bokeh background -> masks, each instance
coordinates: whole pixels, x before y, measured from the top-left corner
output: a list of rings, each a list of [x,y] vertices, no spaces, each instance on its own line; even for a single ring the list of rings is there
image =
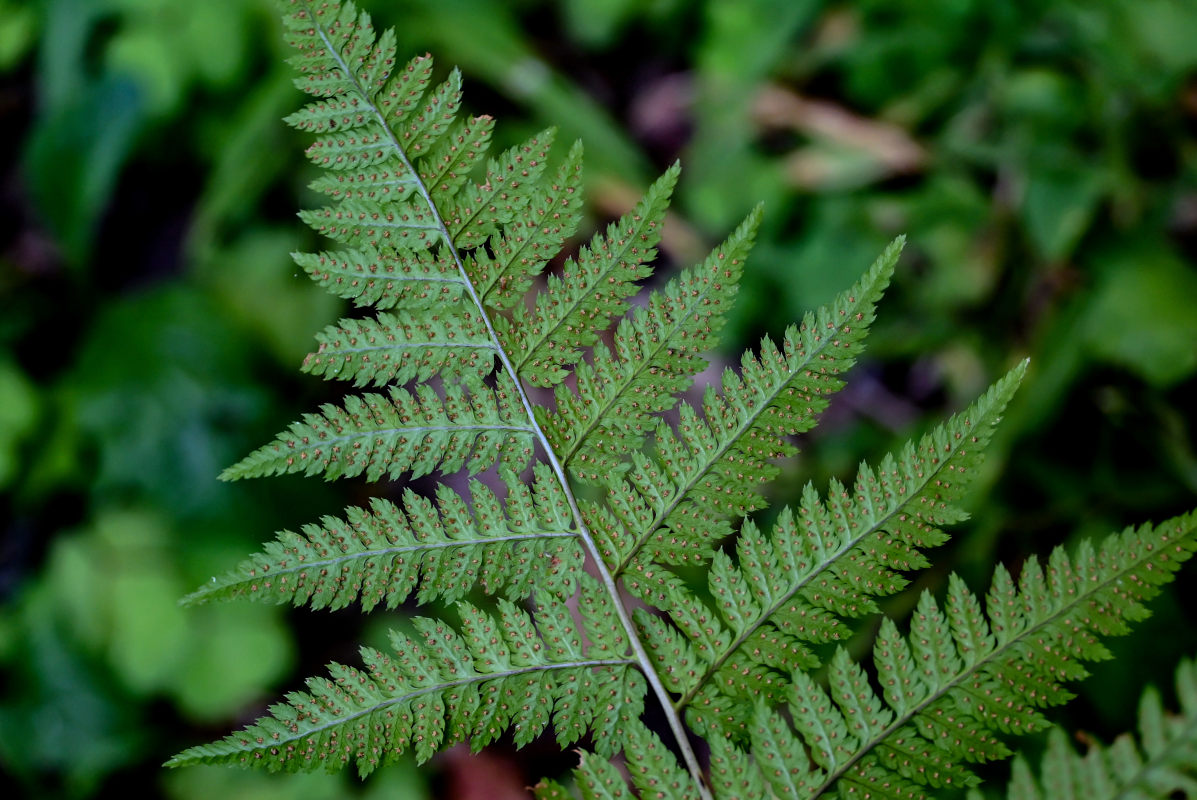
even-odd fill
[[[806,480],[850,479],[860,458],[874,457],[968,402],[1021,357],[1033,362],[971,502],[972,518],[914,588],[938,588],[951,568],[982,589],[998,560],[1011,565],[1058,544],[1197,507],[1197,4],[1187,0],[857,0],[372,0],[377,25],[398,27],[401,54],[430,53],[465,72],[468,109],[497,116],[499,145],[557,124],[559,153],[576,137],[586,141],[588,231],[626,209],[661,168],[679,157],[685,167],[666,235],[664,267],[694,262],[760,200],[766,204],[763,229],[726,338],[725,359],[847,287],[897,233],[910,241],[855,377],[773,491],[778,504],[794,498]],[[166,798],[504,797],[573,761],[550,744],[519,753],[501,745],[479,761],[453,750],[419,772],[407,763],[360,783],[349,775],[273,776],[223,769],[161,770],[171,753],[229,732],[332,659],[354,662],[358,641],[377,641],[393,616],[310,612],[243,604],[181,609],[176,600],[271,536],[389,488],[288,478],[222,485],[217,472],[340,389],[297,373],[314,334],[343,310],[295,269],[287,253],[319,246],[294,213],[315,203],[302,139],[278,120],[300,104],[269,0],[0,0],[0,666],[0,795],[45,798],[109,797],[135,790]],[[1148,681],[1168,686],[1176,658],[1197,653],[1197,582],[1190,567],[1141,624],[1055,718],[1098,739],[1131,727],[1139,691]]]

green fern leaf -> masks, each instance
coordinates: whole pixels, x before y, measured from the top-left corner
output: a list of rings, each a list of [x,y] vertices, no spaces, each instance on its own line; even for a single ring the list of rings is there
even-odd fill
[[[524,744],[547,726],[556,708],[568,705],[572,718],[582,720],[609,757],[623,740],[622,731],[641,714],[645,686],[631,659],[591,656],[581,644],[583,637],[599,644],[599,651],[622,651],[626,645],[606,638],[603,626],[577,629],[563,605],[546,600],[538,617],[549,634],[538,633],[529,613],[503,600],[495,617],[469,604],[459,602],[460,632],[441,620],[415,619],[418,638],[392,633],[392,656],[366,647],[362,652],[365,670],[333,664],[328,678],[309,679],[307,692],[295,692],[270,709],[271,715],[220,741],[186,750],[169,762],[170,767],[202,763],[254,764],[273,771],[339,767],[354,763],[362,776],[407,751],[423,762],[445,746],[467,740],[478,749],[513,726],[517,742]],[[603,591],[589,581],[582,591],[595,597]],[[569,729],[558,729],[559,740],[568,745]]]
[[[548,186],[536,185],[523,215],[489,240],[486,247],[474,250],[465,263],[465,269],[483,302],[489,307],[500,310],[508,310],[523,300],[535,276],[539,274],[577,228],[580,218],[581,200],[581,143],[575,143]]]
[[[505,504],[481,482],[470,482],[471,513],[465,498],[442,484],[435,504],[407,489],[401,507],[377,497],[369,509],[349,508],[344,519],[326,517],[298,533],[284,531],[262,552],[185,598],[188,603],[244,598],[337,610],[358,601],[366,612],[381,604],[394,609],[415,592],[422,604],[440,598],[449,602],[464,597],[475,585],[517,601],[538,590],[566,597],[572,593],[583,555],[566,501],[549,469],[539,464],[531,488],[512,474],[507,476],[508,495]]]
[[[345,319],[316,336],[320,348],[304,360],[303,371],[330,379],[335,378],[354,381],[356,386],[398,384],[429,380],[435,376],[466,381],[475,386],[493,371],[497,349],[483,322],[468,310],[458,312],[429,310],[418,312],[405,311],[398,314],[380,314],[374,319]]]
[[[283,16],[287,42],[300,53],[287,60],[300,74],[294,84],[302,90],[318,97],[333,97],[358,94],[362,86],[379,87],[386,81],[395,58],[395,35],[388,30],[376,44],[376,36],[368,14],[358,11],[352,2],[311,4],[306,3],[292,3],[291,12]],[[403,75],[411,74],[417,61]],[[397,84],[402,87],[402,75]]]
[[[1109,657],[1099,638],[1126,633],[1129,621],[1147,616],[1145,605],[1197,549],[1197,511],[1152,526],[1146,525],[1107,537],[1098,548],[1083,542],[1073,558],[1057,547],[1045,571],[1033,559],[1024,565],[1018,589],[1006,571],[999,568],[987,598],[988,613],[954,574],[944,610],[926,593],[922,594],[907,637],[885,618],[872,653],[880,696],[862,668],[840,647],[831,661],[826,689],[805,672],[796,670],[788,683],[785,718],[760,698],[748,732],[750,751],[742,750],[724,735],[711,738],[711,777],[716,797],[815,798],[834,792],[842,798],[864,796],[889,800],[924,800],[931,790],[972,787],[978,782],[971,765],[1009,756],[1005,735],[1030,733],[1047,726],[1041,708],[1062,703],[1070,697],[1060,684],[1087,676],[1083,662]],[[1162,762],[1151,780],[1189,786],[1193,776],[1176,771],[1179,762],[1191,769],[1195,728],[1191,719],[1166,723],[1149,699],[1141,721],[1146,753]],[[1120,751],[1118,765],[1087,768],[1094,777],[1108,783],[1113,769],[1125,780],[1146,779],[1142,761]],[[1065,796],[1078,778],[1069,759],[1049,754],[1051,785],[1062,790],[1044,797]],[[1178,685],[1187,715],[1197,706],[1197,689],[1191,664],[1179,672]],[[1039,797],[1023,763],[1016,782],[1019,799]]]
[[[1046,572],[1033,560],[1024,565],[1018,589],[1000,568],[988,596],[985,635],[955,639],[953,631],[979,630],[975,599],[954,575],[946,611],[925,593],[913,618],[909,637],[901,637],[892,621],[884,620],[874,651],[878,682],[886,690],[883,702],[841,648],[830,667],[830,693],[814,684],[804,672],[793,673],[788,712],[814,760],[806,782],[815,782],[816,795],[837,786],[843,797],[855,790],[877,797],[909,796],[887,786],[958,787],[976,784],[968,765],[1010,755],[1000,734],[1025,734],[1046,726],[1040,708],[1065,701],[1068,695],[1059,684],[1086,676],[1082,662],[1109,657],[1099,637],[1126,633],[1129,621],[1147,616],[1144,605],[1197,548],[1197,512],[1154,526],[1142,526],[1105,539],[1098,549],[1084,542],[1072,559],[1059,547],[1052,553]],[[912,796],[927,797],[923,788]]]
[[[380,207],[373,202],[347,199],[337,205],[309,211],[301,211],[299,217],[317,232],[336,241],[358,247],[378,247],[383,244],[391,244],[406,250],[426,249],[441,240],[441,225],[435,214],[430,211],[421,198]]]
[[[432,150],[435,144],[446,134],[460,107],[462,96],[462,83],[460,71],[454,68],[448,78],[423,98],[424,103],[418,110],[406,104],[397,109],[389,127],[397,138],[397,149],[416,158]],[[363,81],[360,85],[367,88],[370,84]]]
[[[367,648],[360,668],[335,664],[244,731],[178,755],[170,764],[241,763],[295,771],[355,764],[362,775],[408,751],[422,761],[456,741],[480,748],[508,731],[518,747],[550,732],[561,746],[589,742],[574,780],[583,797],[711,798],[853,796],[923,798],[930,790],[974,784],[973,764],[1009,756],[1008,737],[1043,727],[1042,709],[1068,700],[1067,682],[1085,676],[1084,662],[1106,656],[1100,637],[1122,633],[1197,544],[1197,513],[1052,555],[1045,570],[1031,560],[1016,581],[999,569],[985,605],[953,576],[944,603],[922,594],[906,635],[884,618],[868,665],[856,664],[840,647],[824,666],[821,646],[844,638],[928,561],[923,552],[945,540],[944,527],[965,517],[960,502],[993,428],[1026,368],[1020,365],[965,411],[873,466],[862,465],[851,489],[833,480],[825,497],[811,488],[765,532],[746,517],[768,503],[762,485],[780,472],[774,460],[797,452],[789,437],[809,430],[857,357],[903,244],[897,239],[852,288],[742,359],[696,406],[679,403],[723,325],[760,217],[759,208],[707,259],[632,305],[654,258],[679,167],[670,167],[638,204],[544,278],[542,274],[575,233],[581,214],[581,144],[550,170],[552,128],[489,158],[493,120],[463,115],[460,72],[435,85],[428,56],[397,67],[393,32],[379,34],[351,1],[285,0],[285,23],[301,87],[315,98],[286,121],[315,137],[306,155],[325,172],[312,185],[329,203],[300,217],[345,248],[293,256],[313,280],[338,296],[377,310],[372,318],[347,317],[320,333],[304,370],[378,390],[321,407],[223,473],[225,479],[287,473],[382,480],[493,469],[505,493],[477,479],[427,498],[412,489],[277,536],[259,553],[187,598],[193,603],[242,597],[321,608],[447,602],[444,618],[415,620],[387,654]],[[1181,735],[1162,721],[1157,704],[1142,724],[1145,762],[1118,750],[1105,772],[1053,756],[1047,770],[1097,783],[1151,763],[1143,788],[1174,779]],[[640,719],[650,691],[673,735],[681,765]],[[679,565],[706,570],[701,591],[681,579]],[[564,785],[547,781],[535,790],[541,799],[570,796]],[[553,388],[555,405],[538,408],[528,386]],[[705,771],[689,736],[705,736],[712,757]],[[622,753],[631,787],[611,759]],[[624,591],[645,603],[632,615]],[[1052,776],[1045,786],[1080,786]]]
[[[663,174],[633,210],[593,239],[566,268],[562,276],[550,275],[546,288],[536,296],[534,309],[517,308],[511,320],[499,318],[496,329],[504,349],[511,353],[519,377],[535,385],[554,386],[566,376],[565,368],[578,362],[582,355],[580,348],[593,345],[612,319],[628,309],[627,299],[637,291],[636,282],[650,273],[648,264],[654,258],[666,207],[679,173],[678,165],[674,165]]]
[[[430,201],[443,219],[449,240],[458,248],[463,250],[477,247],[515,221],[530,201],[529,189],[536,185],[547,166],[548,152],[556,133],[550,129],[507,151],[497,160],[488,165],[485,181],[481,184],[469,184],[450,197],[439,194],[437,186],[429,190]]]
[[[666,570],[655,568],[650,582],[639,572],[629,575],[627,586],[658,608],[665,608],[705,663],[690,667],[689,676],[670,687],[681,695],[675,706],[692,710],[687,720],[701,733],[720,728],[724,735],[738,735],[747,724],[754,697],[775,698],[795,666],[811,669],[819,665],[808,646],[845,638],[851,631],[843,622],[877,612],[875,598],[898,592],[907,582],[899,573],[929,565],[921,552],[946,541],[941,527],[966,517],[959,506],[996,424],[1026,371],[1024,361],[967,409],[896,454],[887,455],[875,469],[862,465],[852,492],[834,480],[824,501],[808,484],[797,518],[785,508],[769,537],[748,521],[737,539],[737,564],[724,552],[717,553],[711,566],[707,589],[715,605],[709,606]],[[676,648],[675,638],[661,633],[661,622],[644,620],[646,627],[657,628],[652,641]]]
[[[594,346],[593,363],[582,362],[576,367],[577,393],[562,385],[556,388],[556,410],[544,415],[543,426],[551,444],[578,478],[593,483],[609,482],[611,474],[626,467],[625,457],[643,444],[653,415],[674,407],[680,394],[707,363],[703,354],[714,345],[734,295],[760,219],[759,207],[703,264],[672,279],[662,291],[649,294],[647,306],[622,319],[615,332],[613,350],[600,342]]]
[[[740,375],[725,371],[722,392],[707,391],[701,415],[689,405],[681,405],[681,419],[676,429],[662,421],[656,428],[656,455],[635,454],[626,479],[614,481],[608,496],[609,512],[591,503],[582,512],[599,542],[602,556],[616,577],[638,564],[700,563],[710,557],[713,543],[731,534],[728,516],[748,514],[766,505],[759,487],[779,472],[768,460],[793,454],[797,449],[781,437],[808,431],[832,394],[844,385],[837,376],[849,368],[862,347],[862,339],[874,316],[874,308],[900,254],[903,240],[891,244],[856,285],[787,331],[781,349],[765,338],[757,355],[745,354]]]
[[[676,761],[656,735],[642,724],[635,722],[629,726],[625,736],[627,743],[627,769],[640,797],[661,800],[697,800],[700,796],[686,772],[678,768]],[[575,783],[583,798],[633,798],[618,770],[608,761],[583,752],[580,764],[574,772]],[[554,781],[544,780],[533,789],[537,800],[563,800],[572,796],[566,788]]]
[[[454,307],[463,295],[466,285],[452,260],[425,251],[401,260],[393,249],[366,247],[359,250],[345,249],[335,252],[295,253],[292,258],[323,288],[360,306],[373,305],[381,310],[397,306],[410,310],[418,310],[443,305]]]
[[[472,117],[466,121],[455,122],[446,135],[419,163],[419,174],[422,183],[438,196],[451,196],[465,184],[471,171],[488,149],[494,126],[493,117]]]
[[[496,465],[514,472],[526,467],[533,453],[534,431],[519,405],[512,404],[518,394],[510,382],[500,377],[496,390],[479,385],[469,391],[449,385],[442,399],[428,385],[420,385],[415,393],[393,387],[387,396],[372,394],[347,398],[343,408],[326,403],[319,414],[309,414],[278,436],[274,442],[259,449],[222,473],[222,480],[301,472],[307,475],[323,474],[327,479],[364,475],[373,482],[385,476],[394,479],[407,472],[416,477],[433,472],[451,473],[467,466],[471,475]]]
[[[1019,756],[1014,760],[1012,777],[1006,796],[1011,800],[1054,800],[1058,798],[1084,798],[1088,800],[1161,800],[1176,796],[1197,797],[1197,664],[1186,659],[1177,667],[1176,684],[1181,710],[1175,715],[1166,714],[1158,690],[1149,687],[1142,696],[1139,709],[1139,741],[1129,734],[1121,735],[1109,747],[1093,742],[1083,756],[1073,752],[1062,729],[1054,728],[1050,734],[1039,777],[1034,776],[1025,758]],[[979,793],[972,793],[969,800],[980,800]]]

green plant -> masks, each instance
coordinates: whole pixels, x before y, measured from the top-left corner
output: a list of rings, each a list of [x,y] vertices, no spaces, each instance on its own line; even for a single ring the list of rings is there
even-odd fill
[[[326,328],[305,371],[383,389],[322,407],[223,473],[226,480],[284,473],[393,480],[441,472],[435,502],[411,490],[279,536],[264,551],[190,596],[191,602],[242,597],[321,608],[444,603],[443,611],[392,635],[393,654],[363,648],[364,669],[335,665],[246,730],[175,756],[170,765],[223,762],[292,770],[357,766],[362,775],[407,750],[424,760],[458,740],[480,748],[510,729],[520,746],[551,729],[560,744],[587,743],[576,778],[585,798],[627,795],[612,759],[621,754],[642,797],[816,797],[823,792],[904,798],[977,783],[971,765],[1011,755],[1005,736],[1043,728],[1043,709],[1069,698],[1061,684],[1085,676],[1083,663],[1106,655],[1099,637],[1121,633],[1197,546],[1197,512],[1024,563],[1017,580],[1000,566],[984,604],[953,575],[944,602],[922,593],[906,632],[884,616],[867,665],[835,646],[907,584],[906,573],[929,565],[925,551],[944,542],[995,425],[1027,369],[1022,362],[961,413],[822,496],[812,487],[766,531],[749,517],[767,505],[761,486],[779,473],[773,461],[797,451],[786,437],[809,430],[857,355],[902,247],[894,242],[853,287],[785,333],[780,346],[767,338],[695,406],[680,401],[724,322],[760,217],[755,211],[704,261],[632,305],[648,276],[678,168],[669,168],[636,206],[539,282],[579,223],[581,145],[550,170],[550,130],[482,165],[493,120],[461,117],[458,72],[430,90],[432,62],[423,56],[396,70],[394,35],[378,35],[352,3],[292,1],[286,19],[304,89],[318,98],[287,121],[318,136],[307,154],[330,171],[313,185],[334,203],[301,216],[346,249],[295,256],[317,283],[379,313]],[[647,694],[660,704],[682,764],[640,720]],[[447,476],[493,471],[503,491],[479,479],[454,488]],[[546,780],[539,797],[567,796],[566,788]],[[710,747],[708,769],[688,733]],[[553,391],[553,403],[537,404],[535,387]]]
[[[1085,756],[1078,756],[1068,745],[1066,734],[1058,727],[1051,731],[1040,775],[1036,778],[1022,755],[1016,757],[1007,797],[1011,800],[1036,800],[1040,798],[1087,797],[1096,800],[1174,796],[1178,792],[1187,798],[1197,794],[1197,670],[1193,661],[1183,660],[1176,670],[1176,691],[1181,707],[1180,714],[1170,714],[1165,711],[1158,691],[1153,686],[1144,692],[1139,707],[1139,741],[1129,734],[1122,734],[1108,747],[1092,741]],[[977,800],[982,795],[974,791],[969,800]]]

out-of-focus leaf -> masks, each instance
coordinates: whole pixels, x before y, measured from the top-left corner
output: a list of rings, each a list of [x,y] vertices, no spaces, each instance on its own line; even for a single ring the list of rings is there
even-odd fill
[[[31,195],[44,222],[54,235],[70,263],[80,267],[86,260],[99,217],[106,205],[118,175],[144,122],[145,111],[139,89],[127,79],[107,78],[85,87],[40,118],[30,135],[24,161]]]
[[[6,679],[0,693],[0,759],[9,778],[29,788],[32,796],[43,796],[34,789],[45,773],[57,773],[63,797],[87,797],[109,772],[141,759],[146,743],[146,729],[138,722],[136,706],[129,696],[112,687],[99,670],[83,656],[68,626],[63,624],[51,586],[44,584],[32,588],[23,599],[14,634],[16,661],[4,664]]]
[[[1060,135],[1068,133],[1077,126],[1085,122],[1084,87],[1077,81],[1059,72],[1044,68],[1024,68],[1011,73],[1002,80],[996,105],[1010,120],[1031,125],[1042,135],[1048,134],[1040,140],[1026,143],[1032,145],[1053,145]]]
[[[202,269],[212,259],[221,257],[212,253],[226,230],[252,216],[264,192],[271,188],[288,161],[288,148],[281,146],[291,133],[279,120],[293,104],[297,91],[292,84],[290,73],[281,67],[262,80],[225,119],[209,121],[210,130],[204,132],[203,141],[211,150],[203,155],[213,161],[203,192],[196,203],[187,242],[188,253]],[[276,143],[280,146],[263,147],[264,142]]]
[[[175,114],[180,101],[195,82],[215,88],[229,83],[244,73],[248,46],[248,13],[254,6],[247,0],[208,0],[198,3],[181,3],[170,0],[109,0],[115,11],[123,14],[122,24],[105,49],[105,65],[111,74],[128,76],[141,86],[145,93],[148,112],[157,117]]]
[[[1021,208],[1023,220],[1032,241],[1044,259],[1050,263],[1067,259],[1092,221],[1096,208],[1105,188],[1104,175],[1091,164],[1074,164],[1030,169]]]
[[[1000,271],[994,247],[988,200],[973,183],[957,175],[938,174],[928,178],[921,188],[892,201],[899,208],[902,219],[893,225],[907,231],[915,253],[926,253],[926,270],[921,270],[917,281],[911,281],[908,290],[918,294],[920,307],[938,310],[952,310],[979,302],[991,291]],[[879,210],[882,216],[887,212],[884,207]]]
[[[979,55],[978,38],[999,39],[1005,27],[1002,18],[1013,16],[1012,7],[1004,3],[960,2],[956,0],[868,0],[851,5],[845,27],[852,26],[843,36],[838,55],[844,66],[846,83],[843,90],[848,99],[867,108],[874,108],[918,88],[923,80],[937,79],[938,71],[946,67],[965,68]]]
[[[250,374],[250,350],[216,305],[199,292],[173,287],[139,294],[104,310],[80,350],[76,367],[64,383],[63,391],[72,398],[79,430],[98,447],[98,467],[90,486],[95,493],[136,491],[181,515],[199,512],[217,499],[218,483],[212,479],[243,445],[233,434],[256,415],[264,401],[263,388],[254,384]]]
[[[565,0],[562,4],[566,24],[573,35],[580,43],[599,46],[609,44],[612,38],[636,11],[641,4],[633,0]]]
[[[121,515],[102,520],[99,532],[113,557],[109,562],[113,571],[107,575],[101,572],[101,580],[105,583],[110,604],[110,630],[106,643],[108,659],[128,687],[139,694],[149,694],[176,683],[186,644],[191,634],[188,628],[189,621],[176,601],[182,585],[168,548],[168,534],[157,520],[140,516]]]
[[[293,639],[280,618],[280,609],[272,606],[234,604],[209,606],[186,613],[189,636],[181,665],[171,681],[170,692],[183,712],[194,719],[209,722],[227,718],[258,697],[290,667],[295,657]]]
[[[787,309],[809,310],[829,301],[838,293],[851,286],[859,264],[869,262],[869,253],[884,247],[884,234],[871,226],[860,205],[844,197],[828,197],[813,205],[807,220],[805,235],[799,239],[779,246],[762,243],[753,254],[753,259],[781,285],[787,301]],[[787,317],[796,316],[787,310]]]
[[[1169,76],[1182,77],[1185,72],[1197,66],[1197,49],[1193,46],[1197,38],[1197,6],[1185,0],[1119,0],[1120,13],[1114,20],[1124,23],[1138,43],[1141,56]]]
[[[58,540],[47,576],[49,589],[61,605],[61,612],[77,639],[106,660],[124,686],[138,695],[149,694],[175,683],[189,635],[188,620],[176,602],[185,585],[178,572],[164,520],[156,514],[133,510],[102,513],[91,529]]]
[[[686,156],[687,176],[682,200],[691,214],[708,229],[717,230],[733,225],[760,201],[766,205],[766,216],[790,190],[784,170],[752,149],[758,133],[751,111],[757,92],[798,32],[811,22],[817,5],[812,2],[777,2],[773,0],[757,0],[747,3],[711,0],[704,7],[704,29],[695,55],[696,73],[694,111],[695,131]]]
[[[12,361],[0,356],[0,488],[4,488],[13,481],[18,469],[18,449],[32,429],[38,417],[40,401],[34,386]]]
[[[297,365],[314,346],[312,337],[335,319],[343,304],[336,298],[317,289],[305,273],[292,264],[287,254],[300,249],[294,231],[262,229],[246,233],[227,248],[212,252],[201,267],[201,273],[211,284],[216,294],[227,309],[228,316],[245,326],[282,362],[290,366]],[[270,297],[269,313],[263,313],[261,302],[262,297]]]
[[[103,656],[124,684],[139,695],[167,691],[177,696],[186,712],[207,720],[233,712],[288,666],[294,653],[276,608],[268,606],[215,606],[206,612],[184,615],[177,601],[188,585],[183,579],[171,540],[174,534],[164,528],[164,520],[156,514],[136,510],[104,513],[89,530],[59,541],[47,578],[49,588],[76,639]]]
[[[8,0],[3,0],[0,4],[0,73],[9,70],[23,58],[35,41],[38,23],[34,10],[30,6]]]
[[[363,800],[421,800],[430,796],[425,780],[416,769],[413,761],[409,759],[389,763],[386,769],[373,774],[363,785],[343,773],[267,774],[252,771],[234,770],[219,766],[199,766],[191,769],[170,771],[165,777],[168,797],[172,800],[207,800],[216,797],[226,800],[347,800],[354,797]]]
[[[1197,272],[1173,253],[1154,244],[1146,243],[1107,248],[1093,259],[1097,276],[1093,296],[1083,323],[1083,335],[1091,352],[1097,357],[1121,365],[1157,385],[1166,386],[1192,374],[1197,366]]]

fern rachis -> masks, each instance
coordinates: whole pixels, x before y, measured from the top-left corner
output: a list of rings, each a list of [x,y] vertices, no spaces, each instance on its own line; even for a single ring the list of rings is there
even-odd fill
[[[503,490],[475,478],[463,492],[441,485],[433,501],[411,490],[280,535],[264,551],[188,598],[194,602],[243,596],[321,608],[450,602],[450,617],[414,621],[414,634],[393,634],[393,655],[366,648],[361,669],[336,665],[240,734],[183,752],[170,763],[255,762],[275,770],[356,764],[363,774],[404,751],[424,760],[455,741],[480,747],[511,728],[520,746],[550,728],[562,745],[590,741],[576,776],[585,796],[619,796],[612,758],[622,750],[637,789],[660,797],[814,797],[829,791],[905,798],[975,780],[963,763],[1008,756],[1001,733],[1027,732],[1044,724],[1038,708],[1067,699],[1060,682],[1084,676],[1079,661],[1103,656],[1097,636],[1118,633],[1197,545],[1197,514],[1127,533],[1023,569],[1019,586],[1000,569],[985,607],[953,577],[944,608],[924,593],[906,636],[884,620],[867,670],[839,648],[824,666],[819,646],[842,638],[928,562],[923,552],[943,542],[988,439],[1026,370],[1021,363],[965,411],[873,466],[863,464],[851,489],[833,481],[825,495],[808,485],[796,510],[783,509],[768,532],[746,518],[767,503],[760,486],[779,471],[772,461],[796,452],[788,437],[809,430],[857,355],[902,247],[894,243],[853,287],[785,332],[780,346],[767,338],[695,406],[678,404],[722,326],[760,218],[758,209],[704,263],[680,273],[634,308],[630,301],[649,272],[678,167],[669,168],[634,209],[596,234],[556,275],[539,276],[580,222],[580,145],[552,169],[552,132],[540,134],[483,164],[494,121],[462,117],[459,73],[432,88],[432,60],[421,56],[397,71],[394,34],[377,34],[351,2],[290,0],[285,18],[302,88],[318,98],[286,121],[318,136],[307,155],[328,172],[313,184],[333,205],[300,215],[344,249],[295,257],[314,280],[340,296],[379,309],[376,318],[344,320],[320,333],[304,370],[377,390],[323,406],[223,473],[229,479],[288,472],[376,480],[495,470]],[[662,710],[685,768],[639,720],[648,693]],[[707,586],[695,591],[672,570],[682,564],[706,569]],[[553,389],[553,408],[536,407],[527,386]],[[691,730],[712,748],[709,771],[689,742]],[[661,613],[628,612],[624,589]],[[539,796],[565,796],[565,788],[546,781]],[[811,675],[826,666],[827,688]]]

